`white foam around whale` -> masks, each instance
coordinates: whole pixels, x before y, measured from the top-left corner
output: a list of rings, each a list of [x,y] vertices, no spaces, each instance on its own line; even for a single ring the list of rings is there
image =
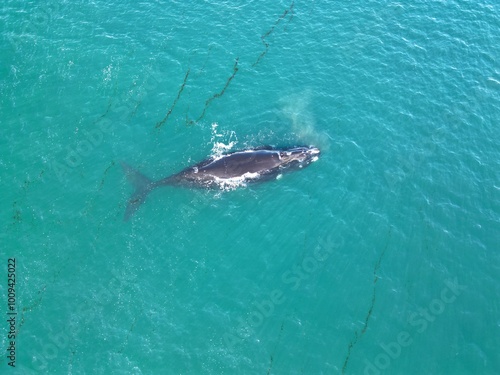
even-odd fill
[[[211,126],[211,131],[212,135],[210,141],[211,145],[212,143],[211,155],[214,159],[218,159],[222,157],[226,153],[227,153],[231,150],[238,144],[238,140],[235,132],[233,131],[228,132],[227,134],[219,133],[217,129],[219,124],[213,122]]]

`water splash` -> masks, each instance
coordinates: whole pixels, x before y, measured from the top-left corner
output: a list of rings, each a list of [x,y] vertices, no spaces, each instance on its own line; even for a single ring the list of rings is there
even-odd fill
[[[113,72],[113,65],[111,64],[110,63],[107,67],[102,70],[103,77],[103,81],[106,83],[110,82],[112,78]],[[71,64],[72,65],[73,65],[72,61]]]
[[[224,154],[232,150],[233,148],[238,142],[237,136],[235,131],[231,131],[223,133],[218,132],[218,123],[212,123],[211,128],[211,138],[209,143],[212,144],[211,156],[218,159]]]

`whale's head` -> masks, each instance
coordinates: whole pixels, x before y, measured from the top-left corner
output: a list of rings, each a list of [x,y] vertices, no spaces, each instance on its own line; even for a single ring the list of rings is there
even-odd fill
[[[282,162],[282,167],[300,168],[304,167],[317,160],[318,160],[320,154],[320,150],[315,147],[299,146],[280,151],[280,158]]]

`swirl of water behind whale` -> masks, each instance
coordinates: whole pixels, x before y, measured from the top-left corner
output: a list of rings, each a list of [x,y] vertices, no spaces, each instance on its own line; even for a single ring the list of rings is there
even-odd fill
[[[278,149],[268,146],[258,148],[242,150],[207,159],[178,173],[160,180],[154,181],[125,163],[121,162],[125,175],[135,189],[129,200],[125,213],[124,220],[128,220],[144,201],[149,193],[154,189],[161,186],[179,186],[210,189],[217,188],[224,189],[244,186],[248,183],[272,179],[285,172],[296,170],[304,167],[317,160],[320,153],[319,148],[303,146]]]

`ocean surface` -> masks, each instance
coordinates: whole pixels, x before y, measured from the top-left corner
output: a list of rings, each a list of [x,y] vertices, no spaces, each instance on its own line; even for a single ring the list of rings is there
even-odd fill
[[[5,0],[0,8],[0,125],[1,279],[0,374],[500,374],[500,7],[497,1],[285,1],[119,1],[113,0],[42,2]],[[119,164],[123,160],[153,179],[160,179],[216,154],[260,146],[314,145],[323,151],[317,163],[273,181],[234,189],[209,191],[167,187],[154,191],[129,222],[122,219],[132,190]],[[15,259],[15,286],[8,279],[10,259]]]

